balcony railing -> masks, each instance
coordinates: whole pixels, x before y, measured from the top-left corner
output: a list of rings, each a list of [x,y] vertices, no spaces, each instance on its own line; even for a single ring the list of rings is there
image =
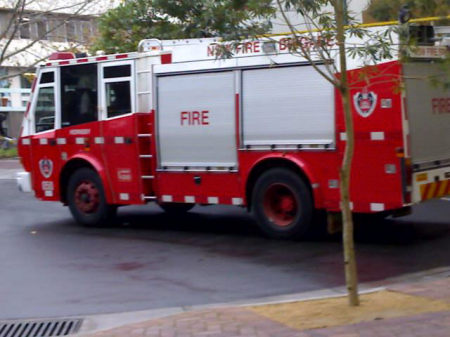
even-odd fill
[[[4,98],[8,98],[7,106],[3,106],[0,103],[0,112],[24,112],[26,109],[26,104],[30,98],[31,89],[11,88],[0,88],[0,97]]]

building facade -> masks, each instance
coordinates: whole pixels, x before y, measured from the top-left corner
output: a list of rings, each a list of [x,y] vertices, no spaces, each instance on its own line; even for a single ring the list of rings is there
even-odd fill
[[[358,21],[361,22],[363,21],[363,11],[365,11],[370,4],[370,0],[346,0],[347,7],[352,16]],[[296,30],[300,31],[309,29],[310,27],[304,23],[306,22],[301,15],[292,10],[290,11],[286,11],[285,13],[289,21],[293,26]],[[286,33],[290,31],[289,27],[286,21],[281,13],[278,13],[276,17],[273,21],[273,33]],[[333,10],[332,8],[329,8],[329,12]]]
[[[23,10],[18,10],[16,5],[17,1],[5,0],[0,0],[0,51],[5,50],[0,57],[0,96],[5,106],[0,105],[0,111],[6,118],[2,126],[8,137],[15,138],[19,136],[21,122],[29,97],[35,65],[55,51],[70,50],[76,52],[86,51],[86,46],[97,33],[97,17],[116,3],[114,1],[106,0],[73,0],[33,1],[27,2]]]

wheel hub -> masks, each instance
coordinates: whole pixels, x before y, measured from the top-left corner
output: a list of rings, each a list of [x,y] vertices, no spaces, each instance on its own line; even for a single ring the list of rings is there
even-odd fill
[[[96,212],[100,204],[99,193],[98,189],[93,182],[89,181],[83,181],[75,188],[75,203],[77,208],[82,212],[88,214]]]
[[[276,225],[281,227],[285,227],[290,225],[294,220],[297,214],[298,208],[298,203],[295,197],[294,193],[290,187],[284,184],[277,183],[269,186],[265,193],[264,198],[264,211],[267,217]]]

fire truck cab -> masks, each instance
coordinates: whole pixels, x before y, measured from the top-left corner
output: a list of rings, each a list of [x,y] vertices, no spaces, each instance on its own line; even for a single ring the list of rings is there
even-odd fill
[[[307,61],[289,53],[286,41],[261,40],[246,42],[237,48],[232,58],[216,59],[217,39],[159,41],[146,39],[140,43],[140,52],[77,58],[67,54],[57,54],[39,67],[24,122],[18,150],[25,170],[18,177],[19,187],[43,200],[58,201],[68,205],[76,221],[86,225],[106,224],[114,215],[118,206],[156,202],[166,211],[187,212],[195,205],[227,204],[246,207],[253,212],[263,231],[275,238],[302,237],[313,225],[312,217],[315,210],[339,212],[339,169],[342,161],[346,135],[340,96],[332,85],[319,75]],[[432,86],[424,77],[428,74],[443,75],[433,58],[425,56],[412,63],[401,64],[398,60],[379,63],[376,78],[362,81],[358,62],[354,60],[349,71],[356,145],[351,178],[352,208],[354,212],[390,214],[418,202],[450,193],[450,90]],[[316,61],[319,68],[327,65]]]

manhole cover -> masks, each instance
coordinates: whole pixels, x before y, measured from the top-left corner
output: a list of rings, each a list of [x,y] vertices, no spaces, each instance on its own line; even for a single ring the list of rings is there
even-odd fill
[[[0,337],[41,337],[60,336],[64,336],[78,332],[82,323],[82,319],[58,319],[54,320],[44,320],[0,321]]]

